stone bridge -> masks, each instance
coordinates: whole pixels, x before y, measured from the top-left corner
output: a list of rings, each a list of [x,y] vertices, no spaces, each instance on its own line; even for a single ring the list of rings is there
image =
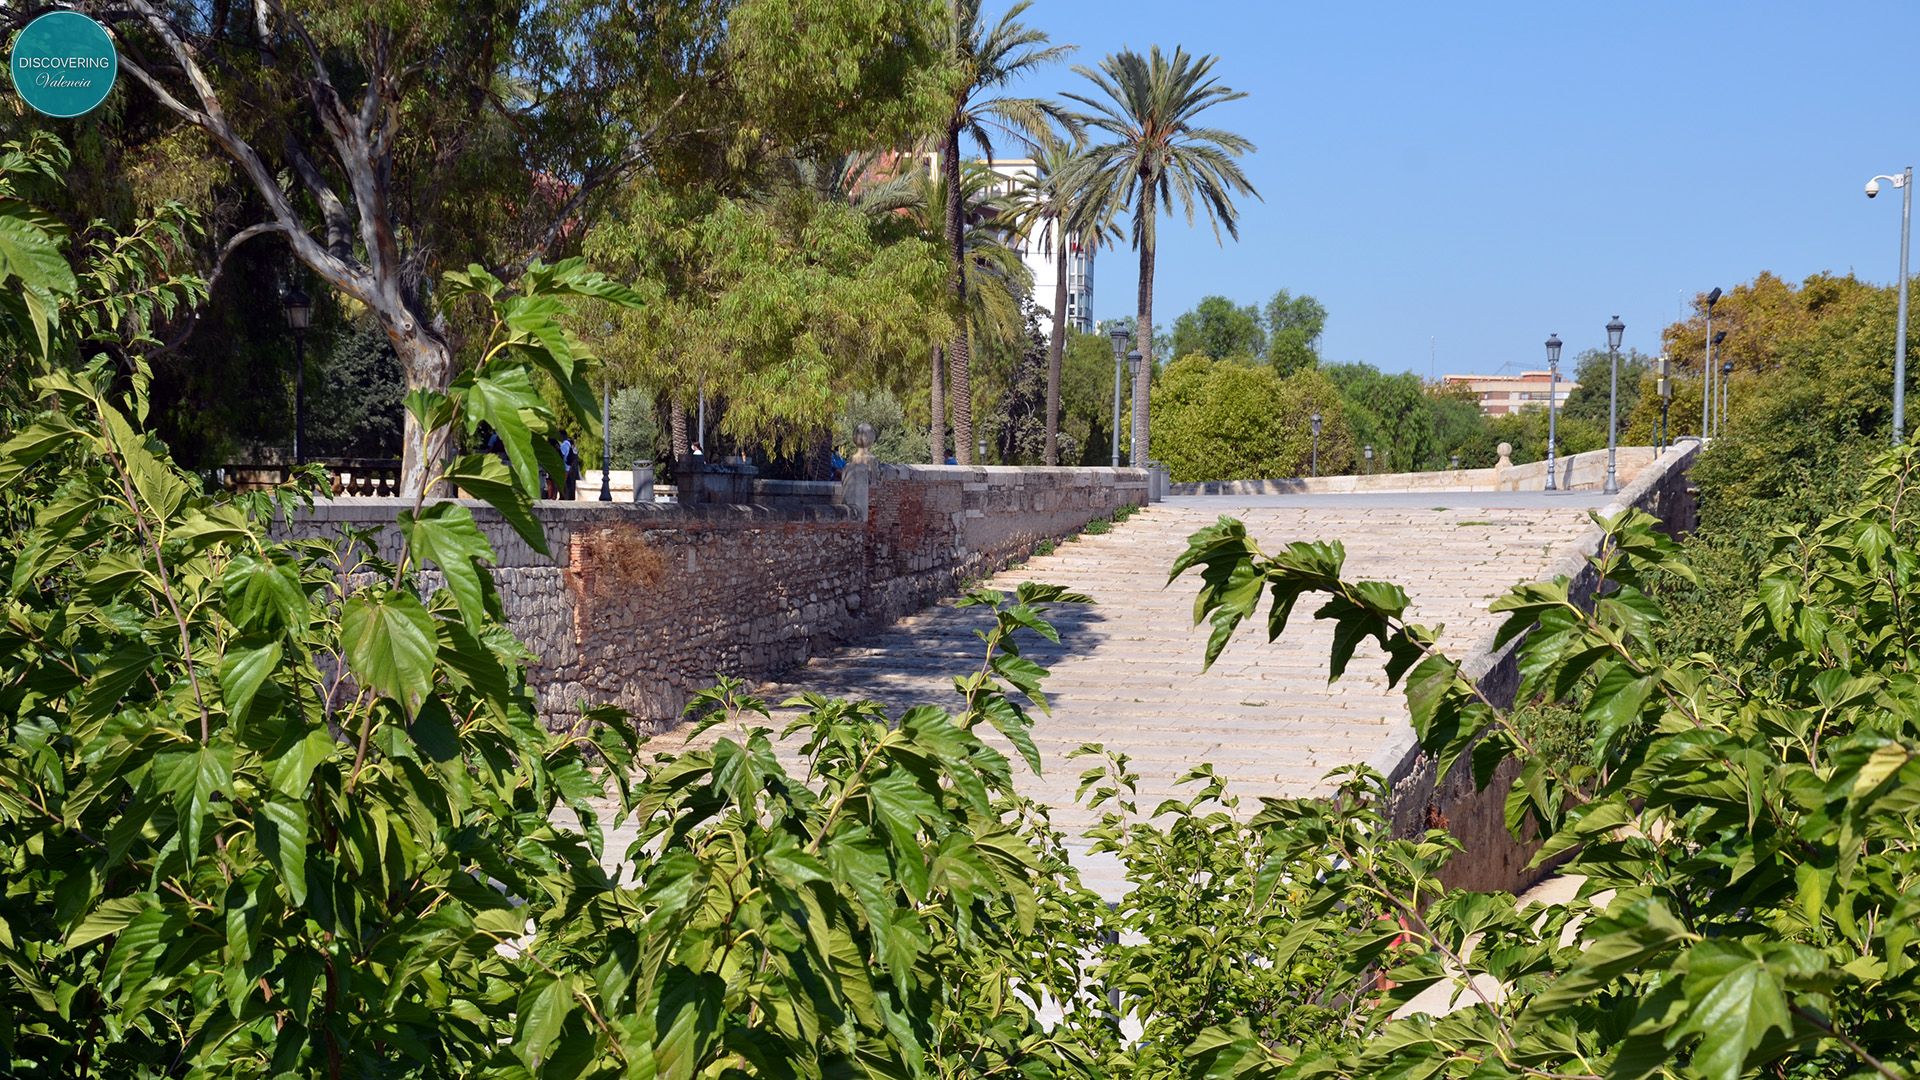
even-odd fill
[[[1325,774],[1337,766],[1365,762],[1396,780],[1395,827],[1414,831],[1443,818],[1470,849],[1450,867],[1455,885],[1517,889],[1535,878],[1524,870],[1529,855],[1506,836],[1498,797],[1481,802],[1467,785],[1434,792],[1431,764],[1416,751],[1402,692],[1387,688],[1376,648],[1365,644],[1337,684],[1326,679],[1332,631],[1304,604],[1277,643],[1251,624],[1205,673],[1201,669],[1207,628],[1192,624],[1197,578],[1167,583],[1168,571],[1193,532],[1225,515],[1237,516],[1268,551],[1294,540],[1340,541],[1349,578],[1395,581],[1410,593],[1414,621],[1444,627],[1439,643],[1493,694],[1513,695],[1512,657],[1491,653],[1491,637],[1501,621],[1487,606],[1517,583],[1566,574],[1577,579],[1599,536],[1590,515],[1641,505],[1681,528],[1690,527],[1691,503],[1685,475],[1695,447],[1685,444],[1656,461],[1650,451],[1637,461],[1619,497],[1588,489],[1562,493],[1437,490],[1306,495],[1236,494],[1168,497],[1102,535],[1086,535],[991,578],[987,585],[1007,591],[1024,580],[1057,584],[1092,596],[1094,605],[1057,607],[1058,646],[1032,637],[1022,651],[1052,670],[1044,686],[1053,707],[1033,732],[1045,769],[1035,777],[1014,759],[1021,788],[1050,807],[1054,824],[1076,837],[1098,818],[1074,799],[1083,762],[1066,759],[1081,744],[1098,743],[1127,754],[1139,776],[1142,811],[1183,790],[1175,781],[1194,766],[1210,762],[1254,811],[1259,796],[1305,796],[1329,792]],[[801,690],[880,701],[895,711],[923,702],[957,708],[953,679],[981,663],[980,610],[943,605],[920,612],[759,689],[775,703]],[[1124,891],[1115,866],[1084,857],[1082,870],[1104,895]]]
[[[1096,603],[1056,609],[1059,645],[1032,640],[1024,650],[1053,671],[1045,686],[1054,708],[1034,732],[1046,770],[1020,781],[1070,836],[1083,832],[1095,816],[1075,801],[1077,746],[1097,742],[1131,757],[1144,809],[1180,792],[1175,780],[1194,766],[1211,762],[1253,810],[1257,797],[1322,794],[1330,768],[1365,761],[1395,780],[1395,827],[1406,832],[1443,818],[1470,850],[1454,867],[1455,885],[1521,887],[1527,855],[1506,836],[1499,805],[1455,784],[1436,791],[1430,763],[1415,751],[1404,702],[1363,647],[1338,684],[1325,679],[1331,633],[1304,608],[1276,644],[1253,628],[1231,644],[1209,672],[1200,671],[1205,632],[1191,625],[1196,580],[1165,581],[1191,533],[1224,515],[1238,516],[1267,549],[1294,540],[1341,541],[1349,577],[1395,581],[1409,592],[1416,621],[1444,627],[1440,641],[1496,701],[1514,692],[1512,656],[1492,653],[1490,602],[1516,583],[1580,571],[1599,534],[1588,515],[1636,504],[1681,530],[1692,526],[1686,472],[1696,448],[1622,450],[1620,495],[1601,496],[1592,461],[1568,462],[1569,491],[1510,490],[1544,482],[1544,472],[1476,475],[1240,483],[1160,500],[1103,535],[1082,535],[1028,560],[1036,546],[1147,498],[1148,474],[1135,470],[864,466],[844,485],[757,485],[740,477],[707,485],[713,501],[679,504],[541,503],[551,554],[533,552],[488,508],[474,511],[500,556],[496,577],[511,625],[540,658],[529,675],[551,723],[561,723],[584,702],[621,704],[659,732],[671,727],[688,695],[722,673],[748,679],[772,702],[802,690],[879,701],[896,710],[922,702],[955,706],[952,678],[978,666],[980,611],[934,603],[978,579],[1002,590],[1031,579],[1089,594]],[[391,525],[398,501],[360,498],[319,505],[292,529],[306,534]],[[1093,883],[1109,894],[1121,889],[1113,870],[1087,865]],[[392,558],[397,538],[390,527],[374,541]]]

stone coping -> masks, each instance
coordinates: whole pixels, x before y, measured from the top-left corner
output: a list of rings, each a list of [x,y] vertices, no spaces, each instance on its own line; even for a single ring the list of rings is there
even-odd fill
[[[669,526],[693,522],[710,523],[851,522],[864,521],[864,516],[852,507],[829,503],[773,506],[750,504],[686,504],[674,502],[635,503],[631,501],[539,500],[532,504],[534,515],[544,523],[590,524],[620,522]],[[401,510],[413,509],[414,500],[396,497],[356,497],[315,500],[311,507],[296,512],[296,519],[303,522],[345,522],[394,521]],[[469,499],[439,499],[426,502],[453,502],[473,510],[477,519],[504,520],[487,502]]]

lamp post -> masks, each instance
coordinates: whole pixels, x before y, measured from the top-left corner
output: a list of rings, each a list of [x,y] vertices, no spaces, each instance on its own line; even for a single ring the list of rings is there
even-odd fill
[[[1557,373],[1563,344],[1556,334],[1551,334],[1545,343],[1550,377],[1549,410],[1549,434],[1546,458],[1546,476],[1545,491],[1556,491],[1557,393]]]
[[[1368,444],[1363,447],[1363,452],[1366,464],[1364,469],[1369,476],[1371,473],[1371,467],[1374,456],[1374,449],[1372,445]]]
[[[1145,464],[1140,455],[1140,441],[1144,431],[1143,425],[1136,422],[1131,426],[1128,450],[1130,467],[1144,468]],[[1142,362],[1142,354],[1137,348],[1127,354],[1127,367],[1128,385],[1138,393],[1138,376]]]
[[[1657,453],[1664,453],[1667,444],[1668,416],[1672,390],[1670,375],[1670,361],[1668,356],[1662,355],[1658,359],[1657,393],[1661,400],[1661,423],[1657,449]]]
[[[1115,363],[1114,378],[1112,425],[1111,466],[1117,468],[1120,441],[1119,430],[1121,410],[1121,382],[1126,351],[1131,337],[1130,333],[1123,327],[1116,325],[1109,333]]]
[[[603,386],[603,442],[602,475],[600,488],[599,501],[606,502],[613,501],[610,484],[611,456],[610,411],[610,387]]]
[[[1730,402],[1730,378],[1735,366],[1732,361],[1727,361],[1722,364],[1720,371],[1721,376],[1720,385],[1719,420],[1718,425],[1722,429],[1727,422]]]
[[[1310,421],[1312,440],[1310,475],[1317,478],[1318,444],[1322,427],[1322,414],[1317,411],[1311,414]]]
[[[296,466],[305,463],[304,414],[304,337],[310,325],[312,299],[297,286],[293,286],[283,295],[283,307],[287,323],[294,337],[296,348],[296,390],[293,456]]]
[[[1878,194],[1880,180],[1887,180],[1903,192],[1900,238],[1900,256],[1893,397],[1892,441],[1897,447],[1902,441],[1904,426],[1904,392],[1908,299],[1908,281],[1910,220],[1913,168],[1909,165],[1897,176],[1875,176],[1866,184],[1865,193],[1870,200]]]
[[[1710,337],[1710,349],[1709,356],[1711,357],[1714,350],[1719,350],[1728,335],[1728,331],[1722,330],[1713,332]],[[1716,401],[1719,394],[1723,388],[1723,380],[1713,380],[1710,384],[1713,389],[1713,395]],[[1713,427],[1712,434],[1718,434],[1717,414],[1716,421]],[[1713,372],[1709,372],[1710,377]]]
[[[1618,351],[1625,328],[1618,315],[1614,315],[1606,327],[1610,360],[1610,382],[1608,464],[1607,477],[1602,493],[1613,494],[1618,492],[1616,465],[1617,435]]]
[[[1715,342],[1713,328],[1713,309],[1722,294],[1721,288],[1715,287],[1707,294],[1705,302],[1706,316],[1706,357],[1703,369],[1703,383],[1702,420],[1700,434],[1703,441],[1710,433],[1710,407],[1712,384],[1713,348]]]

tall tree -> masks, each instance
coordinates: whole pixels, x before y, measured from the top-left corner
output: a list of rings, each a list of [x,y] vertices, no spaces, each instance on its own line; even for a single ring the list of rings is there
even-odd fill
[[[115,26],[125,72],[168,109],[201,131],[241,173],[264,209],[264,218],[226,238],[222,255],[255,236],[278,235],[315,276],[369,309],[396,350],[411,388],[444,389],[456,375],[458,334],[435,296],[440,271],[473,260],[509,276],[571,238],[599,193],[638,168],[667,169],[689,134],[723,127],[741,140],[838,138],[895,115],[895,103],[937,84],[937,0],[802,0],[799,18],[792,0],[667,0],[639,6],[600,0],[485,3],[427,0],[403,8],[361,0],[331,0],[299,5],[162,4],[155,0],[84,0],[80,7]],[[450,429],[421,430],[411,414],[405,423],[403,491],[417,494],[452,446]]]
[[[1095,219],[1110,219],[1127,209],[1133,214],[1132,241],[1140,257],[1136,342],[1144,357],[1135,381],[1133,404],[1133,461],[1149,461],[1148,406],[1153,367],[1153,292],[1158,216],[1179,206],[1191,226],[1197,206],[1205,213],[1219,241],[1221,228],[1237,239],[1236,195],[1259,196],[1234,159],[1255,149],[1250,141],[1232,132],[1200,126],[1201,115],[1212,106],[1245,97],[1210,76],[1217,57],[1194,57],[1179,47],[1168,57],[1156,45],[1147,57],[1126,49],[1109,56],[1095,69],[1077,65],[1074,70],[1089,80],[1100,96],[1065,95],[1093,110],[1076,120],[1114,139],[1090,149],[1088,193]]]
[[[1051,254],[1055,276],[1051,332],[1048,343],[1045,419],[1044,461],[1047,466],[1058,465],[1062,374],[1068,326],[1066,318],[1069,262],[1076,250],[1086,251],[1106,241],[1114,233],[1111,224],[1102,225],[1088,219],[1083,158],[1078,147],[1063,143],[1041,149],[1036,155],[1036,169],[1011,195],[1013,229],[1033,243],[1045,245]]]
[[[1044,99],[1002,95],[997,92],[1016,79],[1067,55],[1074,47],[1050,45],[1047,33],[1018,21],[1031,0],[1020,0],[990,26],[981,10],[981,0],[950,0],[949,64],[954,70],[953,95],[940,138],[939,157],[947,195],[944,230],[950,261],[949,287],[955,310],[966,310],[967,217],[964,211],[961,156],[962,136],[972,136],[991,160],[996,135],[1013,137],[1034,148],[1053,142],[1052,125],[1070,125],[1062,110]],[[972,463],[972,414],[971,349],[965,322],[957,324],[948,351],[950,405],[953,413],[957,463]]]
[[[1268,337],[1267,359],[1283,377],[1304,367],[1318,364],[1320,338],[1323,332],[1328,314],[1323,304],[1308,294],[1293,295],[1281,288],[1268,302],[1265,309]]]
[[[971,341],[984,336],[1005,341],[1020,335],[1023,317],[1021,304],[1031,287],[1031,274],[1006,238],[1007,205],[992,192],[998,178],[986,168],[971,165],[961,172],[959,197],[965,218],[987,223],[986,227],[965,229],[960,267],[961,290],[948,289],[946,314],[951,320],[950,341]],[[887,220],[907,237],[942,238],[953,190],[943,170],[940,174],[918,172],[912,176],[911,193]],[[957,404],[943,403],[942,346],[936,342],[932,348],[932,417],[929,441],[933,464],[944,464],[946,436],[942,404],[951,404],[954,412],[955,460],[961,463],[971,463],[971,416],[962,428]]]
[[[1253,359],[1266,352],[1266,334],[1259,309],[1252,305],[1238,306],[1225,296],[1212,295],[1202,298],[1193,309],[1178,316],[1174,322],[1171,340],[1171,354],[1174,359],[1194,353],[1203,354],[1214,360],[1232,358]]]

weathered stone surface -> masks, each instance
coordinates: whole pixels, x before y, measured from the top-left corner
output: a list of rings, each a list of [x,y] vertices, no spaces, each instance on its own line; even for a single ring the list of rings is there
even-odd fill
[[[1193,578],[1166,585],[1167,572],[1193,532],[1225,514],[1239,517],[1265,550],[1296,540],[1341,541],[1349,578],[1393,581],[1408,590],[1414,622],[1445,626],[1439,641],[1496,700],[1512,700],[1512,652],[1489,649],[1501,620],[1487,606],[1514,584],[1565,574],[1581,575],[1600,534],[1587,515],[1638,505],[1685,526],[1692,521],[1685,472],[1694,450],[1689,444],[1647,469],[1614,501],[1591,492],[1557,496],[1342,495],[1292,498],[1245,496],[1170,498],[1102,536],[1087,536],[990,579],[989,585],[1006,591],[1025,579],[1058,584],[1094,597],[1095,606],[1055,610],[1062,643],[1031,642],[1022,650],[1052,670],[1044,685],[1053,707],[1033,732],[1046,768],[1038,777],[1015,765],[1021,789],[1050,807],[1054,823],[1075,836],[1097,820],[1074,796],[1082,763],[1067,760],[1076,747],[1093,742],[1127,754],[1139,775],[1142,812],[1183,791],[1177,779],[1197,764],[1212,763],[1254,812],[1259,796],[1294,797],[1328,793],[1328,770],[1368,762],[1395,782],[1391,814],[1402,833],[1446,823],[1468,846],[1451,870],[1456,884],[1515,889],[1529,883],[1528,851],[1505,834],[1498,790],[1480,796],[1458,780],[1436,791],[1432,763],[1415,745],[1402,692],[1386,685],[1377,648],[1364,643],[1339,682],[1326,681],[1331,632],[1303,602],[1285,635],[1270,644],[1258,626],[1247,626],[1208,671],[1201,671],[1207,628],[1192,625]],[[981,611],[941,605],[813,661],[805,670],[760,690],[773,703],[801,690],[880,701],[896,711],[922,702],[957,708],[952,677],[979,667]],[[1081,854],[1075,857],[1093,885],[1112,899],[1126,890],[1113,864]]]
[[[1145,501],[1145,475],[1136,470],[881,466],[868,480],[864,507],[837,504],[830,485],[814,485],[815,501],[780,506],[569,501],[537,504],[549,551],[535,551],[490,507],[468,502],[497,555],[495,577],[509,623],[538,658],[529,676],[549,724],[564,724],[583,705],[618,704],[655,729],[674,723],[691,693],[713,684],[719,674],[758,680],[785,671],[863,631],[885,624],[1017,559],[1043,539],[1065,535],[1119,506]],[[389,562],[401,553],[395,517],[412,503],[397,499],[349,499],[318,503],[281,534],[339,536],[343,528],[377,530],[372,546]]]

